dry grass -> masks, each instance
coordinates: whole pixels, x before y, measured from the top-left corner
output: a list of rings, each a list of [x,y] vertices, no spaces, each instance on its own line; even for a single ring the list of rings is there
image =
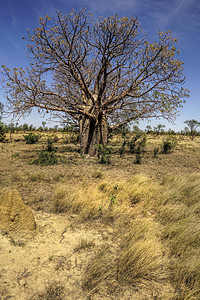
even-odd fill
[[[74,248],[74,252],[78,252],[82,250],[85,250],[90,249],[95,246],[95,243],[93,241],[82,238],[79,242],[77,246]]]
[[[200,261],[199,257],[200,245],[200,220],[199,216],[200,208],[200,173],[185,177],[169,177],[163,180],[163,184],[167,189],[166,198],[163,205],[160,206],[159,217],[160,220],[164,226],[163,237],[168,243],[171,256],[173,259],[173,264],[171,267],[173,271],[174,280],[176,280],[180,295],[186,299],[196,299],[200,298]]]
[[[61,207],[65,207],[65,211],[78,214],[84,220],[98,219],[107,224],[113,224],[118,240],[116,245],[112,244],[103,248],[96,254],[86,270],[83,287],[96,292],[106,287],[106,291],[114,289],[119,285],[136,285],[144,280],[150,282],[168,282],[170,278],[178,291],[178,299],[182,297],[189,297],[190,293],[200,296],[200,290],[199,261],[198,257],[200,242],[199,202],[200,190],[200,175],[196,174],[189,177],[165,177],[160,185],[150,179],[143,176],[134,176],[132,180],[115,182],[108,179],[88,186],[82,185],[72,189],[66,184],[61,184],[57,186],[54,197]]]
[[[37,294],[33,297],[31,298],[34,300],[63,300],[65,299],[64,292],[64,287],[60,284],[56,282],[52,282],[54,283],[49,284],[46,289],[43,293]]]
[[[114,181],[113,179],[107,178],[107,180],[100,180],[100,182],[83,181],[81,185],[77,186],[72,186],[71,183],[62,182],[56,186],[54,195],[52,201],[52,211],[57,213],[62,212],[67,212],[79,214],[84,220],[88,220],[100,218],[105,222],[116,221],[120,224],[122,224],[127,221],[127,218],[133,218],[137,210],[134,206],[142,201],[148,208],[154,196],[154,200],[159,196],[158,191],[162,189],[161,187],[156,184],[150,179],[140,175],[138,175],[127,181],[121,179]]]
[[[153,157],[153,149],[160,146],[162,142],[162,137],[149,137],[141,165],[134,165],[135,156],[127,153],[121,158],[117,152],[121,139],[115,136],[112,142],[115,153],[111,159],[111,164],[107,166],[101,166],[96,158],[83,159],[78,153],[78,145],[67,145],[62,142],[67,137],[57,133],[58,140],[55,144],[62,159],[57,166],[40,166],[28,164],[45,146],[47,135],[43,135],[40,142],[34,145],[26,145],[18,135],[12,138],[20,141],[0,145],[1,164],[0,171],[0,188],[12,187],[18,189],[26,203],[36,210],[50,211],[54,213],[72,214],[79,215],[78,222],[94,227],[104,236],[104,232],[111,231],[106,237],[103,245],[93,247],[92,241],[82,238],[73,250],[81,255],[82,251],[92,251],[93,257],[89,262],[82,275],[82,286],[89,300],[98,295],[103,299],[172,299],[177,300],[200,299],[200,221],[199,217],[200,207],[200,137],[193,140],[186,138],[179,137],[178,145],[174,152],[168,155],[158,154],[158,158]],[[138,290],[142,295],[138,296]],[[44,292],[44,298],[48,293]]]

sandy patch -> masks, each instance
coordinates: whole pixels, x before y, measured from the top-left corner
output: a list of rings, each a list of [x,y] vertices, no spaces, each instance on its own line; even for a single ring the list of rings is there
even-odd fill
[[[0,299],[14,299],[18,300],[27,299],[36,299],[37,295],[43,292],[50,283],[57,282],[64,286],[64,290],[66,295],[66,299],[83,299],[83,292],[81,288],[81,278],[83,270],[94,251],[103,241],[102,235],[93,229],[87,228],[82,224],[76,225],[74,216],[57,215],[39,212],[34,212],[37,225],[37,231],[32,237],[28,239],[21,236],[10,236],[4,233],[0,238]],[[89,248],[74,252],[81,239],[93,242],[94,246]]]

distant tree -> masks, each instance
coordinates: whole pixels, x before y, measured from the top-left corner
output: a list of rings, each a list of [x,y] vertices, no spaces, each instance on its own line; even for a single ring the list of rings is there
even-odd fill
[[[46,122],[44,121],[42,122],[43,130],[45,129]]]
[[[19,126],[18,128],[19,124],[17,121],[15,124],[15,130],[18,131],[19,130]]]
[[[157,135],[159,135],[163,133],[164,133],[164,131],[165,125],[159,124],[155,127],[154,126],[154,130]]]
[[[168,133],[167,131],[168,135],[176,135],[176,132],[170,128],[169,127]]]
[[[7,126],[10,133],[14,133],[15,129],[15,124],[11,122],[8,126]]]
[[[147,133],[148,134],[152,133],[152,127],[149,125],[147,125],[145,130]]]
[[[141,131],[139,127],[136,125],[134,125],[132,129],[133,132],[140,132]]]
[[[22,125],[22,129],[24,132],[28,131],[29,127],[27,123],[25,123]]]
[[[39,126],[38,131],[42,132],[43,131],[43,127],[41,126]]]
[[[187,120],[183,123],[187,124],[188,128],[189,131],[192,138],[193,140],[194,138],[195,133],[196,135],[196,129],[200,126],[200,122],[197,121],[193,119],[191,120]]]
[[[55,131],[58,131],[58,125],[55,125],[54,128]]]
[[[32,124],[28,126],[28,130],[31,131],[33,131],[37,129],[32,125],[34,124]]]
[[[162,117],[169,119],[173,117],[188,95],[188,91],[184,89],[183,63],[177,57],[179,51],[175,46],[177,40],[172,37],[171,31],[158,33],[158,41],[151,43],[147,38],[137,20],[133,18],[114,16],[99,19],[95,21],[83,8],[77,11],[73,10],[69,14],[58,11],[55,20],[48,17],[40,18],[39,27],[35,29],[33,33],[28,32],[28,51],[30,63],[30,67],[25,70],[21,68],[14,68],[12,72],[8,67],[3,66],[4,81],[10,113],[23,115],[29,114],[33,107],[37,107],[42,113],[51,111],[58,114],[75,123],[80,128],[80,137],[81,153],[94,155],[96,151],[95,144],[106,144],[108,132],[141,118]],[[50,75],[52,77],[51,84],[48,84]]]
[[[189,135],[190,133],[190,131],[188,127],[187,126],[185,127],[183,133],[184,131],[184,135]]]

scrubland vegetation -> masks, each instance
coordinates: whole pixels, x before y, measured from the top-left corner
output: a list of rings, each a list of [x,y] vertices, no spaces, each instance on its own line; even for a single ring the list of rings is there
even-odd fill
[[[2,191],[7,188],[12,189],[16,188],[23,198],[25,203],[35,211],[42,211],[47,213],[65,216],[72,216],[72,226],[88,228],[93,228],[103,237],[102,242],[98,244],[91,240],[87,240],[83,235],[74,250],[77,256],[85,253],[90,257],[86,261],[81,274],[81,294],[80,299],[175,299],[200,299],[200,221],[199,217],[200,207],[200,138],[179,135],[167,137],[160,135],[128,133],[126,135],[116,134],[111,137],[107,148],[98,150],[99,157],[86,157],[79,154],[76,133],[43,132],[41,137],[34,143],[27,143],[23,133],[12,133],[12,142],[0,143],[1,166],[0,186]],[[60,277],[60,282],[48,284],[44,293],[35,295],[32,299],[69,299],[65,286]],[[9,140],[9,134],[5,138]]]
[[[27,116],[35,106],[41,115],[51,112],[51,116],[66,119],[79,129],[79,134],[72,128],[60,131],[47,129],[45,121],[34,133],[34,127],[0,123],[1,189],[17,189],[27,205],[33,209],[36,218],[37,230],[30,240],[18,240],[5,230],[1,234],[2,245],[0,278],[5,278],[0,288],[0,292],[5,299],[67,299],[73,300],[82,299],[142,299],[200,299],[199,225],[200,141],[197,130],[200,125],[196,120],[186,120],[186,130],[177,136],[171,129],[166,133],[162,124],[153,129],[149,126],[144,133],[134,126],[134,132],[128,132],[125,128],[138,119],[160,118],[171,119],[182,106],[190,92],[184,88],[185,79],[183,65],[178,57],[180,50],[176,47],[177,39],[173,37],[171,31],[158,31],[158,37],[153,41],[145,34],[137,19],[114,15],[96,20],[83,8],[68,12],[56,11],[54,19],[47,15],[39,20],[39,26],[32,32],[28,30],[26,39],[29,69],[2,67],[2,86],[6,94],[8,115]],[[19,210],[10,221],[20,215]],[[18,268],[22,263],[23,269]]]

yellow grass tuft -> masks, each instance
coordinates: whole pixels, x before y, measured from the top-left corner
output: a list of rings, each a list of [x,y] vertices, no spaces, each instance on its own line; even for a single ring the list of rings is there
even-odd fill
[[[200,299],[200,261],[199,257],[200,245],[200,220],[199,216],[200,208],[200,174],[193,174],[195,175],[180,177],[166,177],[163,181],[163,185],[167,190],[165,199],[159,209],[159,218],[164,226],[163,237],[168,244],[173,263],[171,267],[173,271],[173,278],[177,285],[181,299]]]
[[[105,223],[110,223],[115,229],[117,241],[99,250],[87,266],[83,281],[83,287],[91,291],[98,291],[103,289],[114,290],[126,285],[134,286],[142,282],[172,282],[177,291],[177,299],[200,299],[200,262],[199,258],[200,238],[200,221],[199,217],[200,207],[200,173],[189,176],[168,176],[163,179],[160,184],[147,177],[140,175],[136,175],[130,180],[120,179],[116,181],[110,178],[95,178],[73,187],[64,182],[57,185],[54,195],[53,208],[55,212],[67,212],[79,214],[83,220],[89,220],[98,219]]]
[[[158,280],[166,279],[167,275],[166,268],[167,270],[167,257],[164,253],[164,248],[161,242],[160,237],[160,229],[158,223],[154,221],[147,218],[140,218],[135,220],[132,224],[132,230],[128,234],[122,243],[121,248],[121,252],[119,258],[119,276],[123,283],[133,284],[134,281],[142,279],[160,281]]]
[[[113,293],[123,289],[128,285],[134,287],[142,284],[146,284],[147,294],[151,292],[153,282],[165,282],[163,285],[163,289],[165,289],[165,283],[169,282],[168,261],[167,255],[161,242],[158,224],[154,221],[144,218],[140,218],[133,221],[132,225],[132,229],[125,237],[121,236],[121,242],[115,245],[115,244],[104,246],[96,253],[89,263],[85,271],[83,279],[83,287],[93,292],[105,290],[108,293]],[[153,291],[159,295],[160,291]]]
[[[110,179],[105,180],[99,183],[94,182],[89,184],[86,183],[81,186],[73,187],[64,183],[58,184],[55,190],[53,201],[53,211],[58,213],[67,211],[73,213],[77,213],[84,219],[93,219],[101,217],[105,221],[122,221],[122,219],[126,220],[135,214],[135,205],[142,201],[147,207],[151,202],[154,195],[155,199],[159,187],[150,180],[142,176],[135,176],[131,181],[120,180],[116,182]]]

